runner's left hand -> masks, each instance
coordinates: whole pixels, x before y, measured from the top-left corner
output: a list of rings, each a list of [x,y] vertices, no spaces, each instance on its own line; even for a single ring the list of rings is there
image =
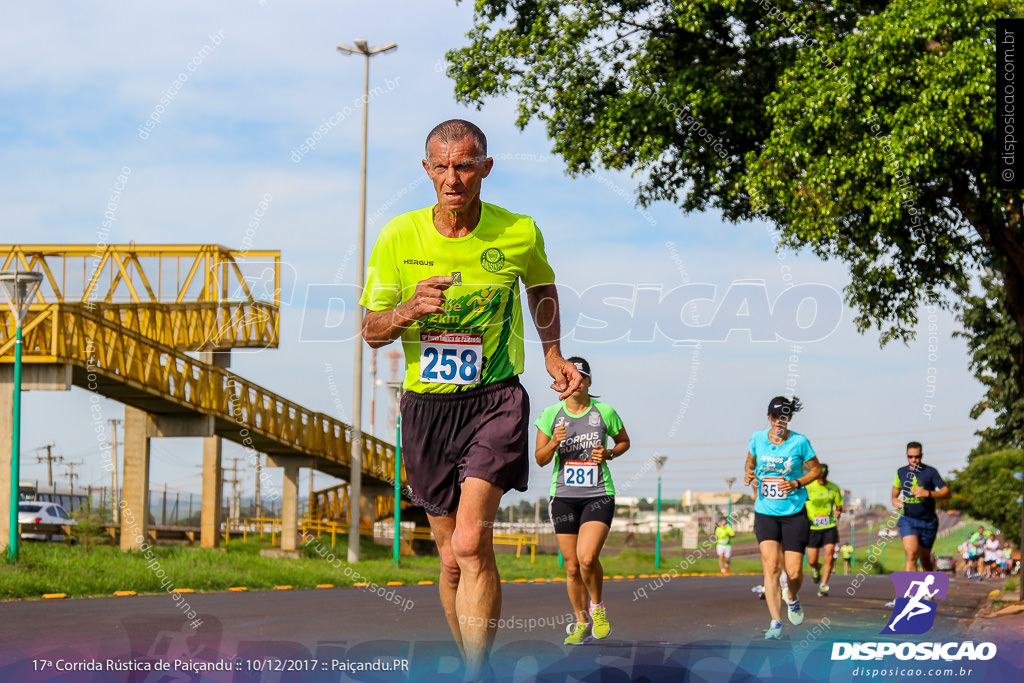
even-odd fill
[[[599,464],[611,459],[612,455],[611,450],[598,445],[592,450],[591,457],[592,461]]]

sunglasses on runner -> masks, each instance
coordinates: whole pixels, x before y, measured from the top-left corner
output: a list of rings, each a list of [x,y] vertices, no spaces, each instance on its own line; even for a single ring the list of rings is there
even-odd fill
[[[922,455],[907,455],[906,457],[909,459],[922,459]]]

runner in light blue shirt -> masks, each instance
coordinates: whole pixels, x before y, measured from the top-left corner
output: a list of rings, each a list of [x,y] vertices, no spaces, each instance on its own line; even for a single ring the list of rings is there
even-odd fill
[[[756,432],[750,437],[744,479],[745,485],[754,485],[756,491],[754,531],[760,547],[764,576],[765,595],[772,619],[764,639],[780,639],[782,630],[781,613],[782,599],[788,604],[787,616],[792,624],[799,625],[805,618],[798,596],[803,578],[802,567],[811,524],[804,509],[807,498],[805,485],[819,478],[821,469],[815,453],[806,437],[789,430],[791,416],[802,409],[799,398],[779,396],[770,401],[768,409],[769,429]],[[780,583],[780,576],[784,565],[788,579],[788,586],[784,595]]]

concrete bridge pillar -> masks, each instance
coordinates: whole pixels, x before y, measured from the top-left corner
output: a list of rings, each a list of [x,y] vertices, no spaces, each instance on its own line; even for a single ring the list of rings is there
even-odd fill
[[[138,550],[147,539],[149,508],[149,471],[150,463],[149,414],[139,409],[126,405],[124,411],[123,467],[122,481],[120,546],[122,551]]]
[[[313,458],[306,456],[295,456],[276,454],[267,454],[267,466],[274,467],[282,467],[284,471],[284,476],[282,492],[282,506],[281,510],[282,530],[280,551],[287,553],[296,552],[298,535],[298,496],[299,470],[303,467],[311,467],[313,463]]]
[[[213,416],[157,415],[126,405],[124,420],[124,453],[120,545],[122,551],[139,551],[148,536],[149,496],[150,439],[154,437],[208,437],[213,434],[214,420]]]
[[[223,512],[222,445],[222,437],[214,435],[203,438],[203,473],[202,477],[201,534],[200,544],[202,548],[213,548],[218,546],[220,541],[220,527],[224,517]],[[223,350],[205,350],[200,353],[200,361],[225,369],[230,367],[230,349]]]
[[[14,367],[13,363],[0,364],[0,548],[6,550],[10,536],[11,480],[13,455],[12,450],[13,431]],[[72,369],[70,365],[59,365],[22,363],[22,390],[70,390],[72,377]],[[24,422],[25,407],[23,402],[22,413]]]
[[[375,521],[376,521],[376,497],[394,497],[394,487],[387,486],[367,484],[364,480],[359,503],[359,520],[361,533],[372,534]]]

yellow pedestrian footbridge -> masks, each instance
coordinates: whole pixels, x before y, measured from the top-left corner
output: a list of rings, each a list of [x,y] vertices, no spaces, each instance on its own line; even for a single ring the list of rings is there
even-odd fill
[[[348,481],[351,475],[355,430],[341,421],[299,405],[229,371],[231,348],[276,348],[279,342],[281,262],[279,251],[236,251],[217,245],[0,245],[3,270],[30,270],[43,274],[42,284],[31,303],[23,327],[23,388],[68,390],[72,385],[125,404],[123,507],[121,545],[124,549],[138,548],[144,538],[147,516],[131,510],[148,510],[149,438],[165,436],[204,436],[202,545],[217,545],[221,516],[220,438],[241,444],[254,459],[257,453],[267,453],[269,465],[285,467],[282,516],[286,531],[282,536],[282,549],[295,549],[298,468],[308,466]],[[363,526],[392,513],[395,469],[394,446],[363,433],[360,464],[364,486],[360,507]],[[5,305],[0,313],[0,391],[7,405],[12,391],[16,321]],[[0,460],[0,510],[10,490],[10,411],[7,415],[0,416]],[[348,523],[348,497],[333,518]]]

